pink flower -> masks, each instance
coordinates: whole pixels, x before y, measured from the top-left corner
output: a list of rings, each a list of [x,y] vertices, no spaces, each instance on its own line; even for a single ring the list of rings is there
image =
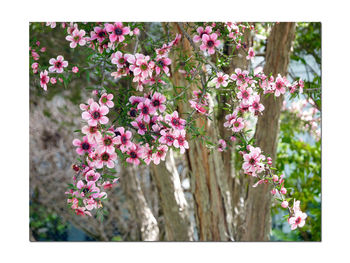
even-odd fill
[[[144,157],[143,156],[143,154],[139,146],[135,144],[132,144],[130,148],[128,149],[127,153],[129,157],[126,160],[127,162],[132,164],[139,165],[140,163],[140,158]]]
[[[237,94],[237,98],[242,99],[243,103],[249,104],[251,100],[251,96],[253,92],[252,88],[248,87],[249,88],[245,88],[243,85],[240,89],[240,90]]]
[[[52,77],[50,79],[50,83],[52,84],[56,84],[57,81],[56,78]]]
[[[198,42],[203,38],[201,37],[205,34],[210,35],[210,34],[212,31],[212,27],[208,26],[204,29],[202,28],[204,27],[198,27],[196,31],[197,31],[199,35],[195,35],[193,38],[193,40],[196,44]]]
[[[233,132],[237,132],[241,131],[244,127],[243,118],[240,117],[236,119],[230,122],[232,122],[232,130]]]
[[[106,31],[110,33],[112,33],[108,35],[111,42],[123,42],[125,38],[124,35],[126,35],[130,33],[130,28],[128,27],[124,27],[122,22],[117,22],[113,24],[106,24],[105,27]]]
[[[73,141],[73,145],[79,147],[76,150],[76,151],[79,155],[83,155],[85,153],[89,153],[91,152],[93,147],[94,147],[94,144],[90,143],[87,136],[84,136],[82,141],[81,141],[78,139],[74,139]]]
[[[143,135],[144,135],[147,130],[147,128],[146,124],[142,119],[140,115],[139,117],[137,117],[135,121],[131,122],[131,125],[136,128],[138,129],[138,134]]]
[[[95,162],[95,167],[99,169],[103,167],[103,165],[105,165],[109,168],[114,168],[115,165],[114,160],[116,160],[117,157],[115,153],[102,152],[98,157],[98,158]]]
[[[159,110],[159,112],[164,112],[166,110],[166,106],[164,104],[166,100],[166,97],[163,95],[157,92],[155,92],[152,97],[151,100],[151,105],[157,110]]]
[[[243,167],[245,173],[250,173],[254,176],[256,176],[256,173],[259,173],[263,171],[264,169],[264,165],[260,162],[265,159],[265,155],[264,157],[261,153],[261,149],[258,147],[255,148],[249,145],[246,147],[249,148],[250,152],[249,154],[247,153],[243,154],[244,164],[243,162],[242,169]]]
[[[282,195],[283,194],[286,194],[287,192],[286,188],[282,187],[280,191]]]
[[[250,107],[249,106],[249,111],[256,114],[263,111],[265,109],[264,105],[260,103],[260,97],[261,96],[257,95],[253,97],[253,100]]]
[[[160,160],[164,161],[166,156],[167,150],[168,152],[168,147],[166,145],[162,145],[157,148],[157,152],[153,154],[152,158],[154,163],[154,164],[158,165],[160,162]]]
[[[119,145],[120,145],[120,149],[123,153],[124,152],[129,148],[130,148],[132,144],[130,140],[132,136],[132,133],[129,131],[125,131],[124,127],[120,127],[115,130],[116,140],[116,144]]]
[[[72,69],[73,74],[74,73],[78,73],[79,72],[79,68],[76,66],[75,65]]]
[[[118,139],[110,135],[106,135],[103,137],[98,139],[97,142],[99,147],[99,151],[102,152],[114,153],[115,151],[114,145],[117,144]],[[114,136],[114,133],[113,134]]]
[[[186,131],[184,130],[176,130],[174,134],[175,138],[173,144],[175,148],[180,148],[180,153],[183,154],[185,153],[186,149],[190,148],[189,147],[188,142],[187,142],[185,137],[186,135]]]
[[[174,142],[175,138],[175,136],[171,131],[167,131],[163,129],[163,130],[160,131],[160,133],[162,136],[159,140],[159,142],[163,144],[167,144],[168,146],[172,146]]]
[[[224,127],[230,127],[235,119],[237,118],[237,111],[235,111],[231,114],[229,114],[225,116],[226,121],[227,120],[224,124]]]
[[[291,226],[291,230],[295,230],[298,226],[300,228],[304,226],[305,224],[305,219],[307,218],[307,214],[300,211],[297,211],[293,216],[288,219],[288,222]]]
[[[146,164],[149,165],[152,160],[152,158],[153,152],[151,147],[150,149],[148,142],[142,149],[144,157],[143,155],[143,157]]]
[[[113,98],[113,94],[109,94],[106,93],[102,94],[99,100],[100,105],[105,105],[110,108],[114,107],[114,104],[112,100]]]
[[[42,88],[46,91],[47,89],[47,85],[49,82],[50,78],[48,77],[48,73],[46,69],[45,71],[40,73],[40,84]]]
[[[100,174],[94,171],[95,170],[92,170],[88,171],[85,175],[85,180],[88,182],[95,182],[100,178]]]
[[[100,43],[104,41],[106,38],[107,40],[108,35],[105,29],[100,27],[96,27],[93,29],[95,30],[90,32],[91,36],[90,40],[94,40],[97,39]]]
[[[83,119],[88,121],[89,126],[95,126],[99,123],[104,124],[108,123],[109,119],[105,116],[109,111],[108,107],[104,106],[105,105],[100,106],[95,102],[94,102],[90,105],[90,109],[88,111],[84,111],[82,114],[82,117]]]
[[[75,28],[71,35],[66,36],[66,39],[67,41],[71,41],[70,46],[71,48],[75,48],[77,45],[78,43],[80,46],[84,46],[86,43],[86,41],[84,37],[86,32],[84,30],[80,30],[77,28]]]
[[[135,82],[139,80],[140,79],[145,79],[148,77],[152,77],[153,67],[154,67],[154,63],[153,61],[147,62],[151,59],[150,58],[149,56],[145,56],[141,54],[136,54],[135,57],[135,62],[130,65],[130,70],[134,72],[133,73],[135,77],[133,81]],[[129,58],[128,59],[129,64],[131,60],[132,63],[133,62],[133,58],[131,57]]]
[[[246,59],[248,60],[252,59],[255,55],[255,53],[252,47],[250,47],[248,52],[248,56],[247,54]]]
[[[64,61],[64,57],[60,55],[56,58],[58,59],[51,58],[49,61],[49,64],[53,65],[49,67],[49,71],[52,72],[62,73],[64,69],[64,68],[68,66],[68,62],[66,61]]]
[[[228,75],[221,72],[220,72],[218,73],[217,74],[217,78],[216,76],[213,80],[214,83],[216,83],[216,88],[219,88],[221,86],[226,87],[228,85],[228,81],[227,81],[229,77]]]
[[[204,51],[208,50],[208,53],[211,55],[215,53],[215,47],[217,47],[220,45],[220,41],[218,40],[217,39],[217,35],[218,34],[214,33],[210,35],[204,34],[202,37],[203,44],[200,47],[201,50]]]
[[[161,58],[157,58],[155,66],[155,70],[157,75],[159,75],[161,71],[161,70],[165,72],[166,75],[169,75],[169,69],[168,67],[171,63],[171,59],[167,57],[159,57]]]
[[[226,148],[227,144],[226,146],[226,141],[222,139],[220,139],[219,142],[218,151],[223,152]]]
[[[288,201],[284,200],[281,204],[282,208],[287,208],[288,206]]]
[[[279,74],[278,77],[276,79],[275,86],[274,84],[275,90],[275,96],[278,97],[282,94],[284,94],[286,90],[285,89],[285,81]]]
[[[138,110],[140,110],[140,113],[139,118],[143,118],[144,121],[148,123],[150,122],[150,115],[153,115],[155,113],[156,109],[151,105],[151,101],[148,99],[147,98],[144,102],[140,102],[137,107]]]
[[[91,181],[87,182],[87,184],[83,184],[85,183],[81,180],[80,179],[77,183],[76,187],[80,190],[80,196],[83,197],[89,197],[98,198],[99,196],[100,189],[97,186],[96,188],[95,182]]]
[[[243,71],[242,72],[240,68],[236,68],[235,71],[236,74],[233,74],[229,77],[233,80],[237,82],[236,83],[237,85],[241,85],[242,83],[247,81],[249,80],[248,75],[249,72],[245,70]]]
[[[179,112],[175,111],[170,115],[168,113],[165,117],[165,119],[168,123],[172,124],[170,125],[176,129],[177,129],[181,130],[185,128],[186,122],[184,119],[179,118],[178,113]]]
[[[33,72],[35,75],[38,71],[39,64],[36,62],[34,62],[31,66],[33,70]]]
[[[125,54],[125,56],[122,52],[118,51],[117,52],[112,54],[111,58],[111,62],[114,64],[116,64],[118,68],[124,68],[127,64],[127,59],[132,55],[128,54]]]
[[[46,22],[46,26],[50,26],[51,28],[55,28],[56,26],[56,22]]]

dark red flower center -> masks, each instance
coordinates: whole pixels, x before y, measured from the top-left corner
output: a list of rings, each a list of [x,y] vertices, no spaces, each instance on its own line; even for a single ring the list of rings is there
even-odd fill
[[[136,109],[132,109],[131,111],[130,109],[130,116],[135,117],[136,117],[137,113],[137,110]]]
[[[109,154],[105,152],[105,154],[104,152],[101,156],[101,159],[104,161],[108,161],[110,156],[109,155]]]
[[[62,67],[62,63],[59,61],[58,60],[55,64],[56,69],[57,68],[61,68]]]
[[[256,163],[256,160],[252,158],[252,159],[249,160],[249,162],[252,166],[253,165]]]
[[[90,144],[86,142],[84,142],[81,144],[81,148],[86,151],[90,149]]]
[[[175,118],[174,117],[171,121],[174,126],[180,125],[179,124],[179,123],[178,119]]]
[[[214,41],[213,40],[209,40],[208,42],[207,40],[207,46],[210,48],[214,46]]]
[[[127,135],[123,135],[121,138],[121,140],[122,144],[126,144],[126,143],[128,140],[126,136]]]
[[[154,99],[152,103],[154,107],[155,106],[156,107],[160,105],[160,101],[158,99],[155,99],[155,101]]]
[[[101,114],[100,116],[100,112],[96,111],[92,113],[92,116],[95,120],[100,118]]]
[[[108,146],[112,144],[112,140],[110,138],[106,138],[104,141],[104,145],[107,146]]]
[[[135,151],[131,151],[130,153],[130,157],[134,159],[137,158],[137,155]]]
[[[105,37],[106,33],[104,31],[100,31],[98,34],[98,35],[100,38]]]
[[[147,70],[148,67],[147,64],[141,64],[140,69],[141,67],[142,72],[143,71]]]
[[[166,136],[167,141],[171,141],[170,142],[174,141],[174,138],[172,136],[168,135],[169,136]]]
[[[117,29],[116,27],[114,31],[117,36],[118,34],[118,36],[123,34],[123,30],[121,28],[117,27]]]
[[[148,114],[149,112],[149,110],[147,106],[146,106],[142,108],[142,113],[144,114]]]
[[[300,224],[301,222],[301,217],[298,217],[295,221],[296,224]]]

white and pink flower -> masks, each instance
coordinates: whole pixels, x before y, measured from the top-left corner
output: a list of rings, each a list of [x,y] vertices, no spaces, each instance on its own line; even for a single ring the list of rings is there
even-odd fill
[[[88,121],[89,126],[95,126],[99,123],[104,124],[108,123],[109,119],[105,116],[109,111],[108,107],[107,107],[103,105],[99,106],[96,102],[94,102],[90,105],[90,109],[88,111],[84,111],[82,114],[82,117],[83,119]]]
[[[68,62],[66,61],[65,61],[63,56],[59,55],[58,57],[57,55],[57,59],[52,58],[49,60],[49,64],[51,65],[53,65],[49,67],[49,71],[52,72],[62,73],[64,70],[64,68],[68,66]]]

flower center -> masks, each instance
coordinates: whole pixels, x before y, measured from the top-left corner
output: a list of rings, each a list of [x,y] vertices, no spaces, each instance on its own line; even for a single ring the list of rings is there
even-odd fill
[[[144,114],[148,114],[149,112],[149,111],[148,107],[143,107],[142,110],[143,115]]]
[[[147,70],[148,67],[147,64],[141,64],[140,69],[141,67],[142,72],[143,71]]]
[[[171,142],[175,139],[171,136],[169,134],[167,137],[166,135],[166,139]]]
[[[106,138],[104,141],[105,146],[108,146],[112,144],[112,140],[110,138]]]
[[[95,133],[97,131],[97,127],[95,126],[91,126],[89,130],[91,134],[92,133]]]
[[[100,113],[97,111],[95,111],[95,113],[94,111],[92,115],[95,120],[100,118]]]
[[[159,60],[161,61],[158,61],[158,64],[161,66],[159,67],[164,67],[164,63],[163,60]]]
[[[133,152],[130,152],[131,159],[132,158],[134,159],[138,157],[137,156],[136,152],[132,151]]]
[[[145,126],[141,121],[139,124],[139,128],[143,130],[147,128]]]
[[[210,48],[214,46],[214,41],[210,40],[208,41],[207,42],[207,46]]]
[[[124,64],[125,63],[125,59],[123,58],[121,58],[117,61],[121,64]]]
[[[296,224],[300,224],[301,222],[301,217],[298,217],[295,222]]]
[[[253,158],[249,160],[249,162],[252,166],[253,165],[256,163],[255,158],[254,160]]]
[[[160,105],[160,101],[156,99],[157,100],[154,100],[152,104],[154,104],[152,105],[156,107]]]
[[[105,36],[105,32],[104,31],[100,31],[98,34],[99,37],[101,38]]]
[[[122,35],[123,31],[121,28],[117,28],[114,30],[115,34],[119,36],[120,35]]]
[[[89,143],[85,142],[81,144],[81,148],[86,151],[89,150],[90,146]]]
[[[126,136],[124,134],[121,138],[121,140],[122,144],[126,144],[127,140]]]
[[[175,126],[179,125],[179,121],[175,118],[173,118],[172,121],[171,121],[174,126]]]
[[[135,117],[136,117],[137,113],[137,110],[136,109],[132,109],[130,112],[130,116]]]
[[[58,60],[55,64],[56,69],[57,68],[60,68],[62,65],[63,64],[59,61]]]
[[[108,161],[109,159],[109,154],[105,152],[105,154],[104,152],[101,156],[101,159],[104,161]]]

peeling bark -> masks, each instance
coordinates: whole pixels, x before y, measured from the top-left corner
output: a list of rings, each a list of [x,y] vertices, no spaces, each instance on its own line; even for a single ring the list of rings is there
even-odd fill
[[[268,241],[271,229],[271,201],[270,186],[263,184],[256,188],[252,188],[253,178],[250,178],[249,186],[247,191],[246,206],[247,212],[245,218],[245,222],[243,226],[244,230],[241,241]],[[285,76],[287,72],[292,43],[295,36],[295,23],[279,23],[274,25],[267,41],[266,59],[266,63],[264,67],[264,72],[266,75],[271,74],[276,77],[278,73]],[[258,118],[255,135],[256,141],[256,145],[260,147],[265,154],[271,156],[274,165],[276,154],[278,138],[280,113],[283,101],[283,96],[276,98],[273,96],[262,96],[261,102],[265,107],[263,115]]]

